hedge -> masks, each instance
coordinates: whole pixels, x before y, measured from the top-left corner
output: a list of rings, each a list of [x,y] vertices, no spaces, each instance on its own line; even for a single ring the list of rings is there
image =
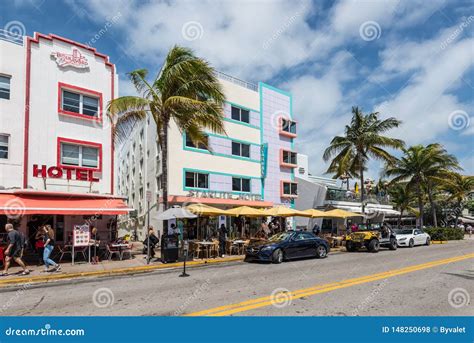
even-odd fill
[[[464,237],[464,231],[463,229],[455,228],[451,228],[434,227],[430,228],[427,228],[423,230],[431,236],[431,240],[462,240]]]

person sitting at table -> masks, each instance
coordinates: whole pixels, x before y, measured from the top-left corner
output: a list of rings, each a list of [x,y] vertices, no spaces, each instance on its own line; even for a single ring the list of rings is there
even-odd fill
[[[147,248],[148,250],[148,244],[150,248],[150,255],[149,253],[150,258],[154,258],[155,256],[155,247],[159,242],[159,238],[155,235],[153,226],[149,226],[148,231],[148,233],[143,243],[144,244],[143,253],[148,255]]]
[[[99,263],[99,259],[97,255],[97,249],[100,244],[100,239],[97,228],[94,226],[92,226],[91,233],[91,244],[93,244],[93,252],[91,264],[95,264]]]

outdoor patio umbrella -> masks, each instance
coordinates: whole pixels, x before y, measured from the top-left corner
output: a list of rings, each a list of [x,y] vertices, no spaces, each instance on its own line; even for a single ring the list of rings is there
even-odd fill
[[[321,211],[322,210],[312,209],[308,209],[301,212],[307,213],[311,218],[323,218],[325,217],[327,212]]]
[[[246,206],[241,206],[225,211],[225,214],[232,216],[236,216],[255,217],[263,217],[267,216],[264,211],[254,208]]]
[[[335,209],[331,210],[323,212],[325,214],[324,217],[327,218],[340,218],[344,219],[352,217],[363,217],[363,215],[361,214],[351,212],[339,209]]]
[[[163,212],[157,216],[157,219],[162,220],[167,220],[185,218],[197,218],[197,216],[186,209],[181,207],[173,207]]]
[[[226,211],[221,209],[204,204],[198,203],[194,204],[192,204],[185,207],[186,210],[200,216],[210,216],[227,215]]]
[[[266,216],[283,217],[291,217],[295,216],[310,217],[311,215],[303,211],[301,211],[284,206],[277,206],[275,207],[263,210]]]

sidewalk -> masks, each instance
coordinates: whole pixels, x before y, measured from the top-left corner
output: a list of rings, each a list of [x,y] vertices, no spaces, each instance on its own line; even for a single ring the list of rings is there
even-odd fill
[[[132,259],[118,260],[104,260],[97,264],[91,264],[81,261],[73,265],[69,262],[61,262],[61,272],[44,272],[44,265],[40,266],[28,264],[28,269],[30,270],[30,274],[26,276],[20,276],[21,270],[14,262],[9,270],[9,275],[0,277],[0,288],[15,285],[49,282],[53,281],[77,278],[96,277],[131,274],[150,272],[155,270],[164,269],[182,268],[184,262],[168,263],[159,262],[155,257],[148,265],[146,262],[146,255],[142,254],[134,254]],[[187,261],[186,265],[190,267],[209,264],[225,263],[239,261],[243,261],[244,255],[234,255],[230,256],[204,259],[196,259],[192,261]],[[157,256],[160,255],[158,251]]]

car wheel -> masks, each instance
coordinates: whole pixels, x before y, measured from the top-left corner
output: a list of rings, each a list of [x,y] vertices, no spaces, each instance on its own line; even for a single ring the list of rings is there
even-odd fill
[[[395,238],[391,238],[393,239],[390,239],[390,243],[389,248],[391,250],[396,250],[398,246],[397,244],[397,240]]]
[[[323,258],[327,257],[327,250],[325,246],[323,245],[319,245],[316,249],[316,257],[319,258]]]
[[[376,253],[378,252],[380,247],[380,243],[379,243],[378,239],[372,239],[369,244],[368,249],[371,252]]]
[[[409,243],[409,247],[412,248],[414,247],[414,240],[412,239],[410,239]]]
[[[272,262],[276,264],[278,264],[282,263],[283,259],[283,253],[281,249],[277,249],[273,252],[272,257]]]
[[[430,237],[427,237],[426,240],[425,245],[429,246],[431,243]]]
[[[352,252],[356,251],[356,246],[352,243],[354,242],[348,241],[346,241],[346,249],[348,252]]]

